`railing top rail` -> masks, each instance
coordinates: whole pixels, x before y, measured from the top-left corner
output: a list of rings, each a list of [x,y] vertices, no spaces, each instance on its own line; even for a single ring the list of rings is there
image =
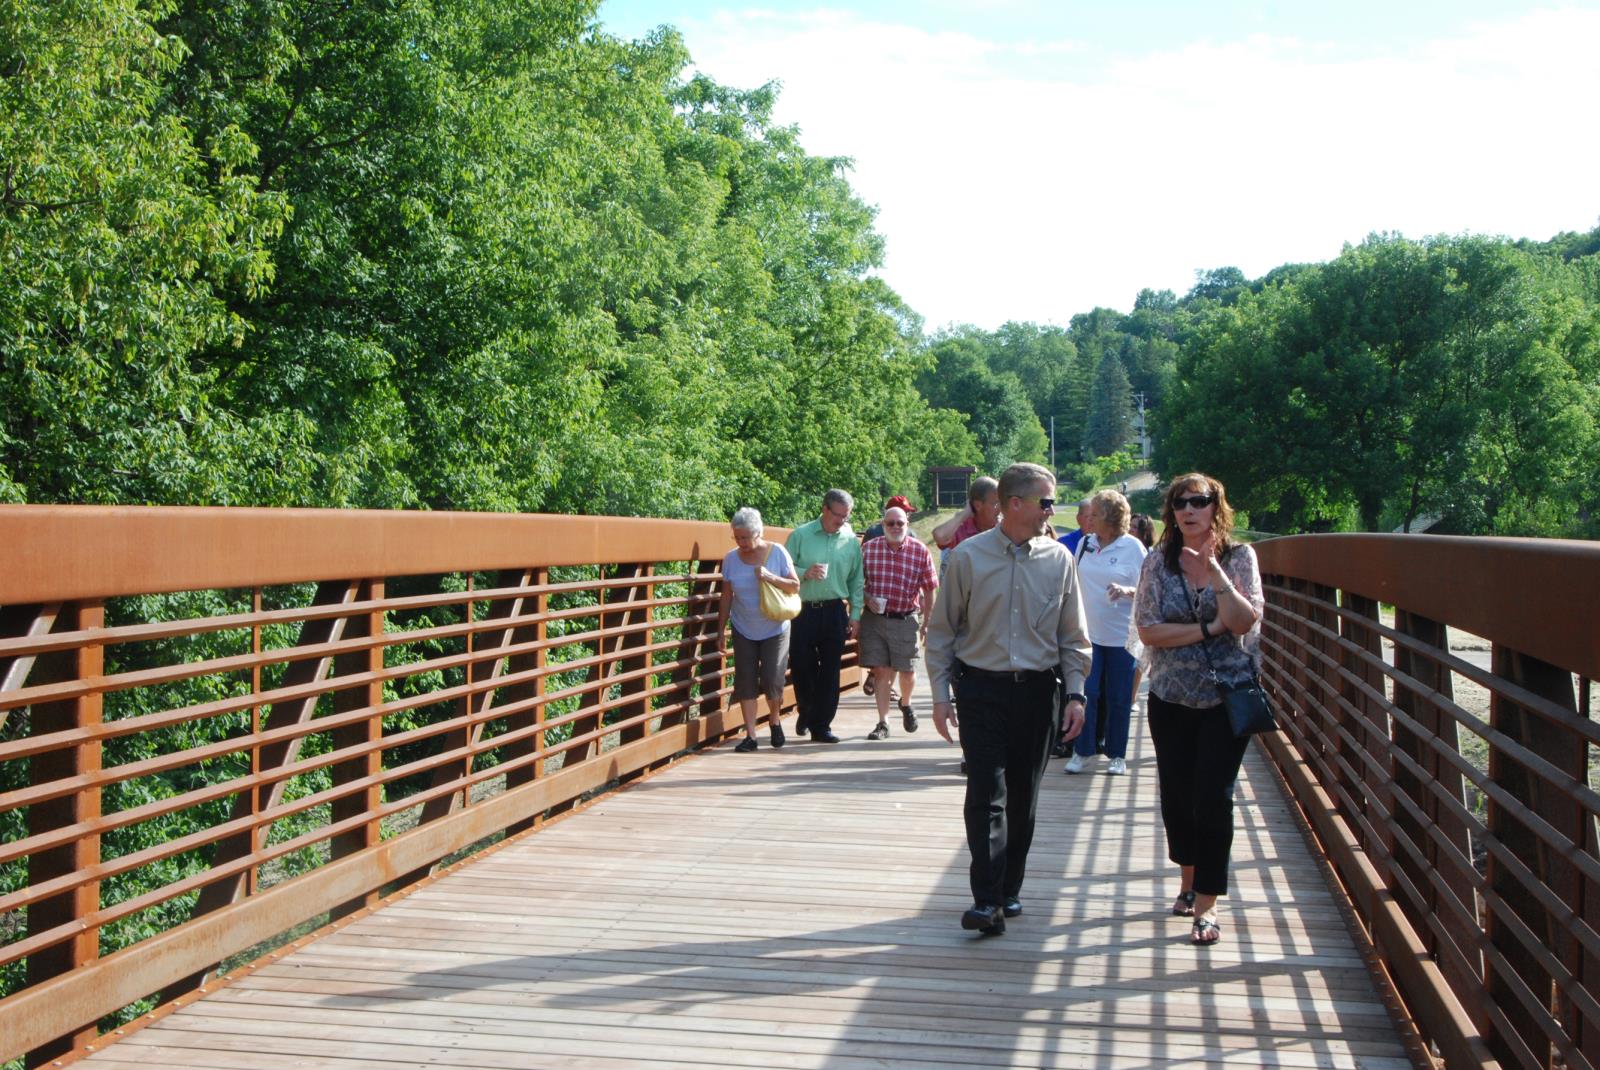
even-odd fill
[[[727,523],[614,517],[411,511],[184,507],[0,505],[0,546],[5,547],[6,568],[0,571],[0,605],[64,601],[170,591],[275,585],[336,576],[395,576],[519,567],[588,564],[598,561],[660,561],[720,558],[732,545]]]
[[[1254,544],[1263,572],[1291,575],[1399,606],[1593,679],[1600,678],[1600,628],[1595,625],[1600,599],[1600,543],[1571,540],[1380,534],[1328,534],[1285,537]]]

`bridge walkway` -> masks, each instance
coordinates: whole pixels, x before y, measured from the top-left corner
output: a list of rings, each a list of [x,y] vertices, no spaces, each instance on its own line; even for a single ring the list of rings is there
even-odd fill
[[[318,937],[208,987],[205,995],[86,1058],[93,1068],[482,1067],[642,1068],[1097,1067],[1125,1069],[1210,1065],[1406,1069],[1416,1065],[1264,756],[1253,746],[1240,779],[1232,893],[1224,902],[1222,943],[1206,950],[1190,946],[1188,922],[1168,913],[1176,886],[1161,834],[1153,751],[1137,712],[1127,777],[1062,775],[1059,761],[1047,773],[1023,913],[999,939],[962,932],[957,917],[968,901],[958,750],[939,739],[926,715],[920,732],[869,742],[870,700],[853,691],[840,707],[840,746],[804,742],[741,756],[728,744],[667,769],[465,863]]]

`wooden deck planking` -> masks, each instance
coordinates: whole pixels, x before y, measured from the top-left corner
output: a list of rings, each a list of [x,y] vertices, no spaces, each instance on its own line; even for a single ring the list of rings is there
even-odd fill
[[[88,1057],[108,1070],[156,1065],[228,1068],[355,1067],[749,1068],[1014,1067],[1314,1067],[1407,1070],[1413,1065],[1263,760],[1252,750],[1239,786],[1232,894],[1223,901],[1223,943],[1207,950],[1187,944],[1188,922],[1167,913],[1177,886],[1160,827],[1153,754],[1137,715],[1127,777],[1048,771],[1024,899],[1026,911],[1001,938],[979,938],[958,929],[959,912],[969,903],[957,750],[937,738],[927,717],[919,733],[867,742],[868,700],[851,696],[840,709],[841,745],[802,743],[740,756],[728,746],[670,769],[451,874],[275,962],[247,971],[202,999]]]

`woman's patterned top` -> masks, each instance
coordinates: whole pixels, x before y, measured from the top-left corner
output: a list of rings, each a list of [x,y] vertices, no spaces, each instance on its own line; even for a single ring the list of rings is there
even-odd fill
[[[1239,592],[1256,610],[1258,622],[1245,636],[1214,635],[1202,645],[1198,642],[1178,647],[1146,647],[1150,659],[1149,680],[1151,693],[1168,702],[1201,708],[1218,706],[1222,702],[1210,675],[1213,665],[1221,682],[1236,686],[1250,680],[1259,670],[1259,621],[1264,603],[1256,555],[1248,544],[1235,544],[1222,561],[1223,569]],[[1146,627],[1162,623],[1196,623],[1196,593],[1180,572],[1167,569],[1159,543],[1144,560],[1134,605],[1134,624]],[[1198,593],[1200,615],[1208,622],[1217,616],[1216,594],[1209,585]]]

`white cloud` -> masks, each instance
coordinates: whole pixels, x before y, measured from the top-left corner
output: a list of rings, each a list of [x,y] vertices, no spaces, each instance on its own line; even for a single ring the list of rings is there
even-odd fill
[[[723,83],[746,87],[781,81],[777,119],[800,125],[808,152],[854,157],[853,186],[880,210],[878,225],[889,241],[885,277],[934,326],[961,320],[992,328],[1008,318],[1060,322],[1097,304],[1127,308],[1142,286],[1186,291],[1196,269],[1232,264],[1254,277],[1283,262],[1327,259],[1373,230],[1399,230],[1411,236],[1468,231],[1538,237],[1593,225],[1600,212],[1600,144],[1587,117],[1599,95],[1600,12],[1548,11],[1473,29],[1402,53],[1354,59],[1314,42],[1261,36],[1206,42],[1117,61],[1067,39],[1012,46],[960,33],[939,33],[830,10],[802,15],[747,11],[682,26],[699,67]]]

